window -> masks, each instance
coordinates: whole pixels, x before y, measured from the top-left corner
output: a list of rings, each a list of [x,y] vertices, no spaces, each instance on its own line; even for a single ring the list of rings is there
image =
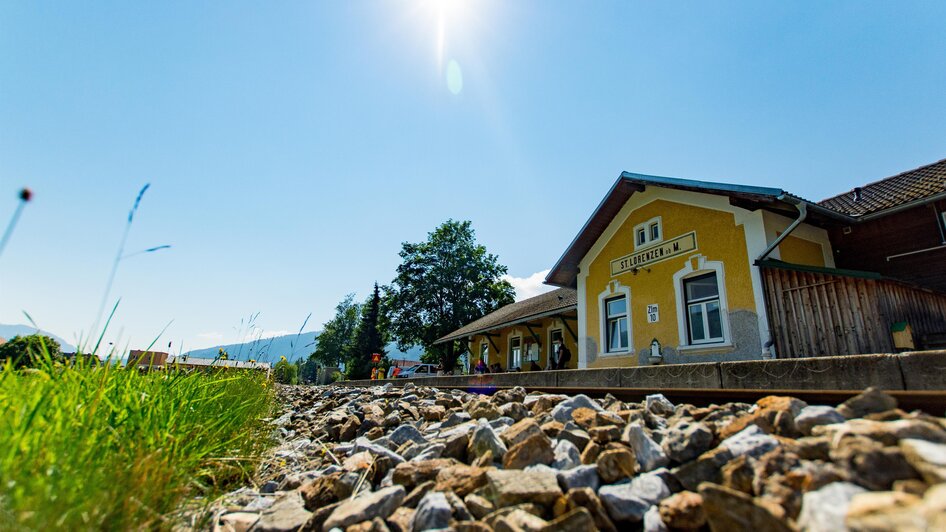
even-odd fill
[[[510,359],[508,369],[517,368],[521,368],[522,360],[522,344],[521,337],[514,337],[510,339]]]
[[[525,348],[525,361],[539,361],[539,344],[532,342],[527,342]]]
[[[549,365],[552,369],[559,362],[559,353],[561,349],[561,345],[563,344],[563,335],[561,329],[554,329],[550,331]]]
[[[714,272],[689,278],[683,280],[683,285],[686,309],[688,338],[690,344],[718,343],[724,341],[719,290],[717,274]]]
[[[635,243],[635,247],[641,247],[657,243],[662,241],[662,224],[661,217],[656,217],[634,227]]]
[[[626,351],[629,345],[628,338],[628,323],[627,300],[624,296],[605,300],[606,326],[606,331],[607,335],[606,342],[608,352]]]
[[[480,345],[480,357],[484,362],[485,364],[489,364],[489,344],[486,342],[482,342]],[[478,361],[475,362],[478,363]]]

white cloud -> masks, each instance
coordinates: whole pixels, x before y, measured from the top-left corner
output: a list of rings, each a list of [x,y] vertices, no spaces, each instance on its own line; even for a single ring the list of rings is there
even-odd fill
[[[208,332],[204,333],[200,333],[195,336],[203,340],[214,341],[221,341],[223,338],[223,334],[218,332]]]
[[[521,301],[555,289],[555,287],[543,284],[543,281],[550,271],[550,269],[546,269],[532,274],[526,277],[517,277],[509,275],[504,275],[503,279],[509,282],[514,288],[516,292],[516,301]]]

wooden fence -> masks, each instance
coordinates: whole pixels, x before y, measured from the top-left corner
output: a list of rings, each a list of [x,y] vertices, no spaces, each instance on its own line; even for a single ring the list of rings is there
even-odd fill
[[[946,294],[883,278],[878,275],[854,272],[850,275],[828,273],[815,269],[766,261],[762,266],[765,295],[778,358],[795,358],[815,356],[895,352],[890,330],[892,324],[906,321],[912,328],[917,348],[923,348],[923,339],[946,333]]]

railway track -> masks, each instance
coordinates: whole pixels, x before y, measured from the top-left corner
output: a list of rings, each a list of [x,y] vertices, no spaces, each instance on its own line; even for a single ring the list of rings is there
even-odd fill
[[[775,395],[796,397],[810,404],[819,404],[835,406],[863,392],[863,390],[757,389],[677,388],[661,388],[587,387],[525,386],[526,391],[537,391],[570,395],[583,394],[593,397],[603,397],[608,394],[627,402],[637,402],[642,400],[648,395],[661,393],[674,403],[685,403],[701,406],[731,402],[744,402],[751,403],[766,396]],[[932,415],[943,416],[946,412],[946,391],[923,391],[883,390],[897,400],[900,408],[907,411],[920,410]],[[473,392],[489,394],[499,390],[512,388],[512,386],[496,386],[488,384],[477,385],[438,385],[437,388],[458,389]],[[422,379],[416,379],[413,383],[423,385]]]

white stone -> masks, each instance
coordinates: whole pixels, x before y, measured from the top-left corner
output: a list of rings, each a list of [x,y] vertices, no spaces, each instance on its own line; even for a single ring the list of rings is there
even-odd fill
[[[801,528],[809,532],[832,532],[845,529],[844,522],[846,513],[851,500],[856,494],[867,492],[863,487],[847,482],[833,482],[817,490],[805,493],[803,497],[802,507],[798,523]]]
[[[572,419],[571,413],[578,408],[589,408],[599,412],[606,411],[596,402],[584,394],[580,394],[565,400],[557,404],[552,410],[551,415],[553,419],[562,423],[566,423]]]
[[[734,457],[743,455],[747,455],[753,458],[757,458],[778,446],[778,440],[762,431],[757,425],[751,425],[725,440],[719,445],[729,450]]]
[[[651,504],[657,504],[664,499],[670,496],[671,492],[661,476],[654,473],[646,473],[638,476],[632,479],[630,483],[631,494]]]
[[[806,435],[810,435],[813,427],[821,425],[825,425],[844,422],[845,418],[833,406],[811,405],[803,408],[795,418],[796,425],[800,432]]]
[[[658,506],[655,505],[650,507],[650,508],[645,514],[643,520],[643,532],[668,532],[669,530],[664,523],[660,514]]]
[[[562,439],[558,441],[553,451],[554,457],[551,466],[556,469],[565,470],[574,468],[581,464],[580,452],[575,444],[570,441]]]
[[[601,486],[598,495],[612,520],[618,523],[623,522],[637,522],[641,521],[644,515],[652,505],[633,494],[630,484],[619,484],[613,485]]]

